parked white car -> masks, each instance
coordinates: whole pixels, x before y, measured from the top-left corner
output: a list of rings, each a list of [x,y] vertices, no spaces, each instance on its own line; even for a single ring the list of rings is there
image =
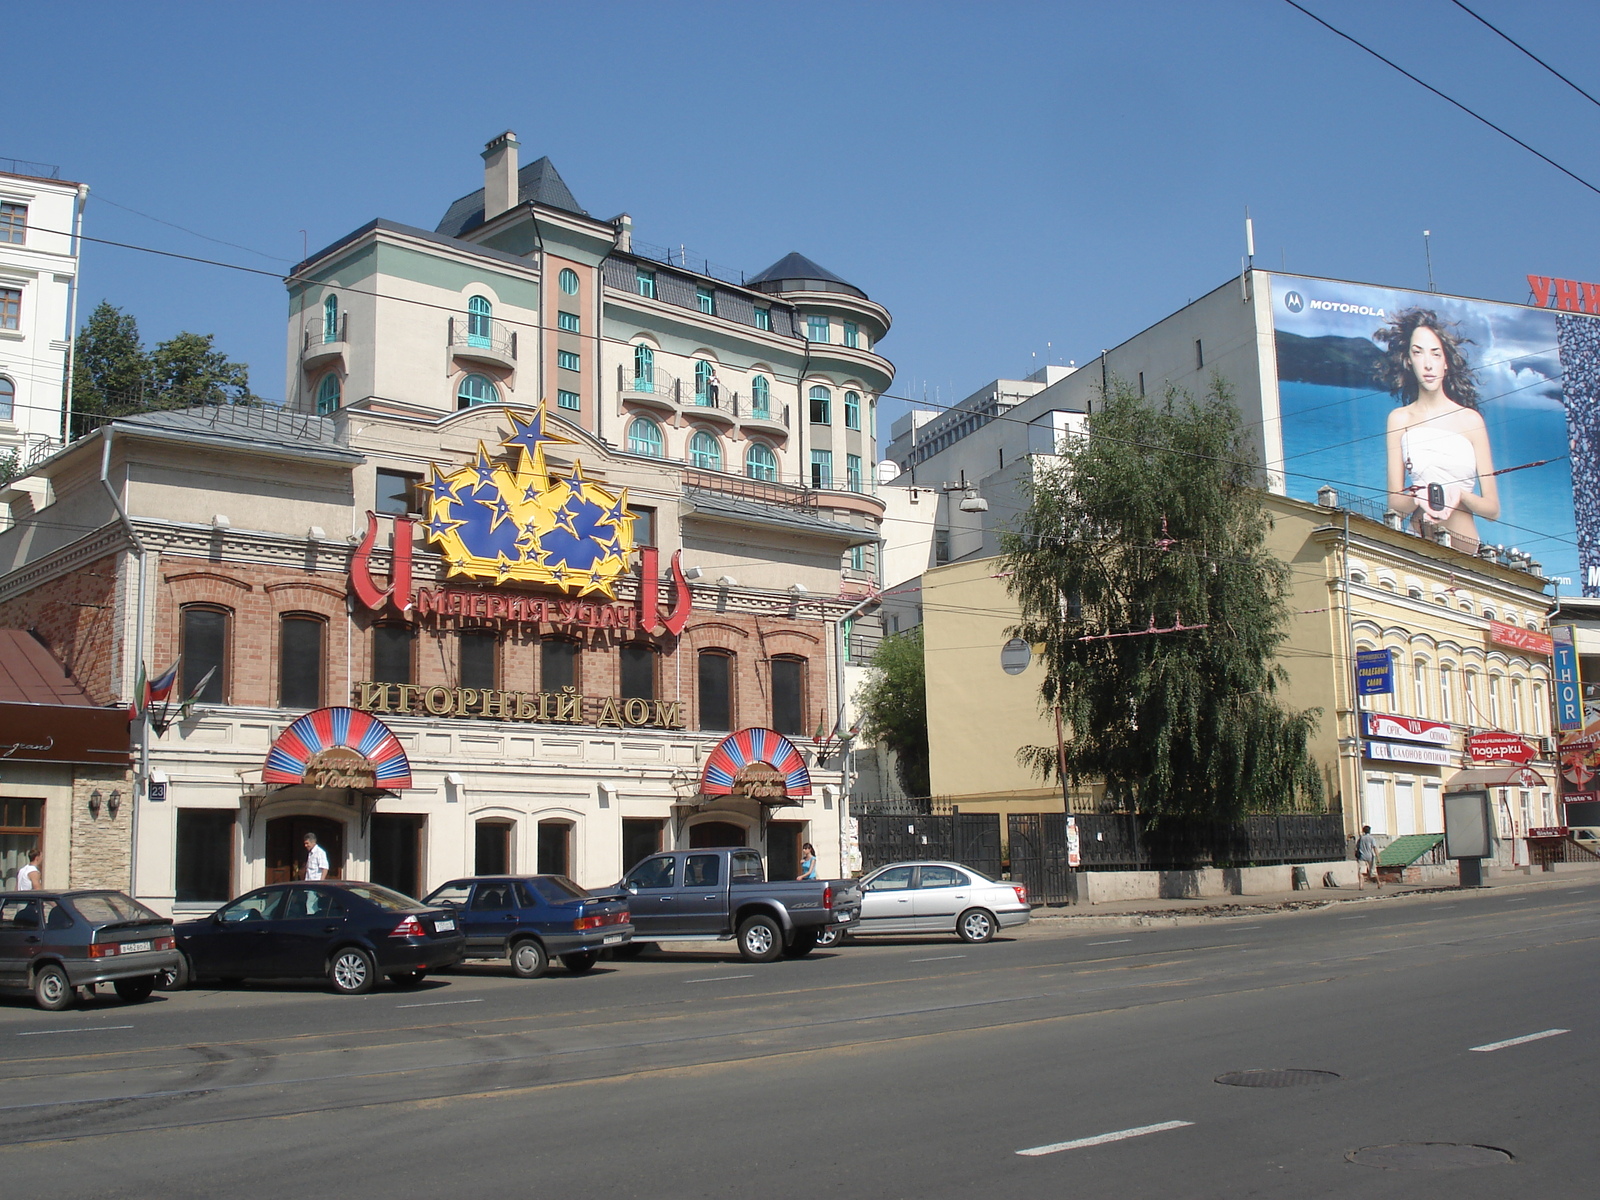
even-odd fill
[[[947,862],[913,862],[889,864],[863,877],[861,918],[848,929],[851,936],[881,933],[953,933],[968,943],[981,943],[992,939],[998,930],[1027,923],[1031,914],[1024,885],[992,880],[969,867]]]

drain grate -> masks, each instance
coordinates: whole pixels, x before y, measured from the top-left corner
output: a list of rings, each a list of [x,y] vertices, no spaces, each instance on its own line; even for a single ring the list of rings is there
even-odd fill
[[[1432,1170],[1490,1167],[1513,1162],[1513,1156],[1506,1150],[1475,1144],[1435,1143],[1402,1143],[1389,1145],[1366,1147],[1348,1153],[1345,1158],[1352,1163],[1388,1170]]]
[[[1300,1069],[1283,1069],[1279,1070],[1253,1070],[1227,1073],[1215,1078],[1215,1082],[1222,1085],[1261,1088],[1280,1088],[1311,1085],[1333,1081],[1341,1077],[1336,1073],[1327,1071]]]

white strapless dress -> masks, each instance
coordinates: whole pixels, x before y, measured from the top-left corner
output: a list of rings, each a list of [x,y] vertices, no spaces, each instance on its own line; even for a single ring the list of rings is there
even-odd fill
[[[1457,484],[1467,491],[1475,491],[1478,475],[1476,452],[1470,440],[1462,434],[1421,424],[1407,429],[1402,433],[1402,450],[1412,485]]]

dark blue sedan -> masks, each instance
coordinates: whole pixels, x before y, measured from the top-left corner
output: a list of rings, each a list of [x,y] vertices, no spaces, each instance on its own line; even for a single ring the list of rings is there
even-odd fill
[[[364,994],[384,975],[400,987],[420,984],[426,972],[455,964],[462,956],[465,940],[451,911],[434,908],[380,885],[350,881],[326,880],[270,885],[240,897],[208,917],[176,924],[176,935],[183,962],[163,987],[176,988],[206,976],[223,979],[325,977],[335,993]]]
[[[596,897],[563,875],[477,877],[454,880],[433,891],[425,903],[454,910],[466,934],[466,959],[509,959],[513,973],[523,978],[536,978],[545,973],[552,958],[558,958],[569,971],[580,974],[593,967],[602,950],[626,945],[634,935],[626,899]]]

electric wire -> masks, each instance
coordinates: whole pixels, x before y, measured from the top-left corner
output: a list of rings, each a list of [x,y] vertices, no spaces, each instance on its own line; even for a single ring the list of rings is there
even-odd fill
[[[1460,0],[1451,0],[1456,6],[1560,80],[1593,104],[1600,107],[1600,99],[1598,99],[1513,38]]]

